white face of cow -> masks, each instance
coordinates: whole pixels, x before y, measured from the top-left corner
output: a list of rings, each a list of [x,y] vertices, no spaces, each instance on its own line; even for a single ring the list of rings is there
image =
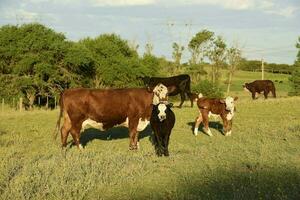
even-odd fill
[[[153,90],[154,95],[153,100],[153,104],[155,105],[159,104],[159,102],[163,100],[166,101],[167,99],[168,90],[167,87],[162,84],[158,84]]]
[[[159,104],[158,107],[158,117],[161,122],[166,119],[166,114],[167,106],[164,104]]]
[[[227,110],[233,112],[234,110],[234,100],[235,102],[234,98],[233,98],[229,96],[225,99],[226,109]]]

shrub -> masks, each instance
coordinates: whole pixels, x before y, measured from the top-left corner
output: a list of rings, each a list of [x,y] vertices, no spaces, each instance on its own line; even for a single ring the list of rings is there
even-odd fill
[[[202,80],[204,81],[201,81],[197,84],[192,85],[192,90],[198,93],[202,93],[205,96],[212,98],[220,98],[224,96],[224,92],[222,88],[218,85],[214,84],[211,82],[207,80]]]

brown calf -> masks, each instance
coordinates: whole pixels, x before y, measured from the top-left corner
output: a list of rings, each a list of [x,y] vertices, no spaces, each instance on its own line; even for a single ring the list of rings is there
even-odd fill
[[[197,103],[199,110],[199,116],[198,116],[195,121],[194,134],[196,137],[198,133],[198,128],[201,122],[203,122],[204,126],[204,130],[209,136],[213,136],[209,128],[209,116],[213,114],[218,115],[222,118],[224,127],[224,135],[227,136],[231,135],[232,121],[232,119],[234,115],[234,103],[238,98],[239,97],[231,98],[233,97],[228,97],[224,99],[216,98],[210,98],[202,97],[202,94],[199,94],[199,99],[198,97]]]

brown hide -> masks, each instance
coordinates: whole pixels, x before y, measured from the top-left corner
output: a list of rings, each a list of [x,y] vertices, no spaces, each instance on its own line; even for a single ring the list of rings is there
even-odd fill
[[[121,89],[108,89],[104,90],[98,89],[87,89],[81,88],[79,89],[69,89],[64,91],[61,96],[61,111],[64,115],[64,123],[61,130],[62,142],[62,146],[65,147],[69,131],[70,132],[76,145],[80,147],[79,139],[80,137],[80,132],[82,124],[86,119],[91,119],[99,123],[102,123],[105,130],[116,125],[124,123],[128,117],[130,137],[130,149],[136,149],[137,147],[138,135],[137,128],[140,118],[142,121],[150,119],[152,108],[153,92],[150,92],[146,89],[141,88]]]

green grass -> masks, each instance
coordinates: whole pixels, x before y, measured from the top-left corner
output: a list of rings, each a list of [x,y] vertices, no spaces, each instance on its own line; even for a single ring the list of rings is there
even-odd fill
[[[177,120],[170,139],[170,157],[157,158],[150,140],[151,129],[141,133],[140,145],[141,149],[135,152],[128,150],[129,141],[127,129],[112,129],[109,133],[90,130],[82,134],[82,139],[86,144],[84,151],[80,152],[74,145],[68,149],[65,159],[60,149],[60,140],[53,141],[53,132],[58,115],[58,111],[47,111],[17,112],[9,111],[0,114],[0,199],[173,199],[300,199],[300,98],[283,98],[251,101],[248,96],[242,97],[238,101],[236,113],[233,124],[233,132],[231,137],[225,137],[216,129],[212,128],[213,138],[201,133],[196,138],[192,133],[191,127],[198,112],[196,108],[190,108],[188,103],[181,109],[174,108]],[[107,135],[111,133],[111,139],[107,140]],[[216,127],[217,121],[211,125]]]

